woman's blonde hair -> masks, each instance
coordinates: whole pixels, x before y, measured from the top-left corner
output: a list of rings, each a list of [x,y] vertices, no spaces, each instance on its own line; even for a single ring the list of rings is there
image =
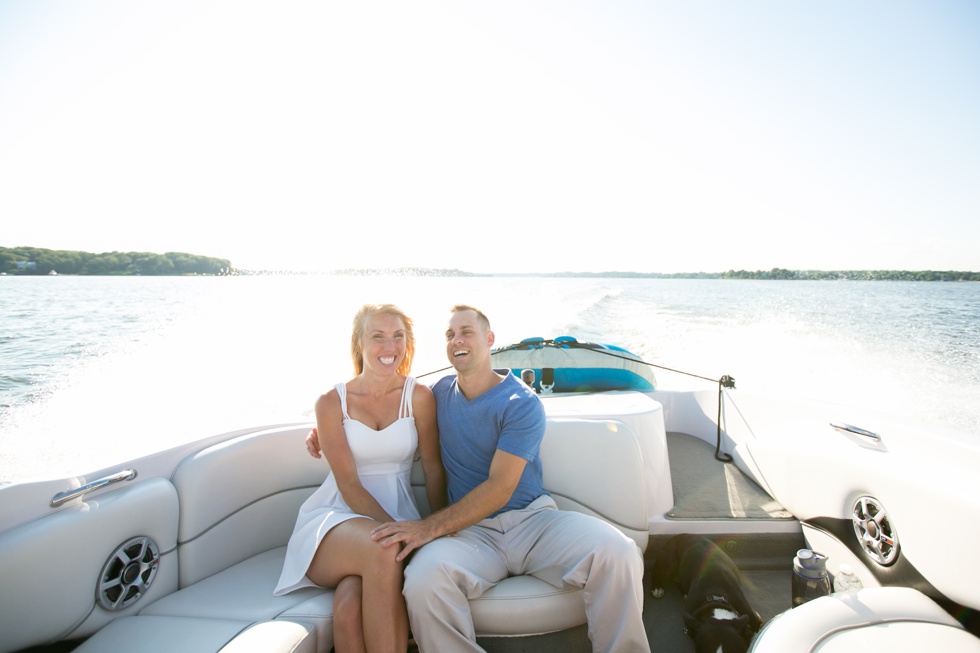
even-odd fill
[[[395,316],[401,320],[404,327],[406,351],[404,359],[397,370],[398,374],[409,375],[415,351],[415,341],[413,329],[413,321],[399,308],[392,304],[366,304],[359,309],[354,318],[351,339],[351,355],[354,367],[355,376],[361,374],[364,366],[363,361],[362,339],[365,331],[367,320],[370,316],[378,314]]]

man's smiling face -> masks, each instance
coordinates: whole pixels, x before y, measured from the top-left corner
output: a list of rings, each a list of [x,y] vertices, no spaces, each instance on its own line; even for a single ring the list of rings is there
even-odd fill
[[[452,314],[446,334],[447,348],[447,358],[459,374],[480,365],[481,362],[489,359],[489,352],[494,340],[492,332],[485,330],[476,312],[469,310],[460,310]]]

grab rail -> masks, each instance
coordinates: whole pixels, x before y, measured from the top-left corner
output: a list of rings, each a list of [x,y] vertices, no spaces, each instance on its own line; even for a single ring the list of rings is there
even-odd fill
[[[835,429],[863,437],[877,443],[881,443],[881,438],[878,434],[859,427],[840,422],[830,422],[830,426]]]
[[[137,471],[132,469],[127,469],[91,482],[72,490],[57,493],[50,501],[50,507],[57,507],[90,492],[94,491],[110,484],[133,479],[137,477]]]

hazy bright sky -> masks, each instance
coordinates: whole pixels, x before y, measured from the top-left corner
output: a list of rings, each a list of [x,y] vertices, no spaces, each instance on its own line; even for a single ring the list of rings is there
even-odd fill
[[[252,2],[245,0],[0,0],[0,245],[93,251],[181,251],[230,259],[237,267],[302,270],[418,266],[485,272],[601,271],[684,272],[741,269],[980,269],[980,4],[972,0],[609,0]]]

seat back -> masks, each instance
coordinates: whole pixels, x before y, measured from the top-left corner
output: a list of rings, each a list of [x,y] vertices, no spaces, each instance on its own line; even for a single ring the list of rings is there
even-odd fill
[[[609,419],[581,419],[549,417],[540,451],[542,461],[544,486],[552,495],[558,507],[599,517],[617,528],[637,543],[641,550],[645,550],[649,534],[648,503],[641,445],[635,430],[621,421]],[[423,515],[429,514],[421,463],[416,459],[412,472],[413,492]]]
[[[544,486],[552,495],[559,509],[572,510],[599,517],[614,526],[636,542],[641,551],[645,550],[648,540],[648,506],[641,448],[636,432],[623,422],[609,419],[583,419],[549,418],[540,454],[542,459]]]
[[[257,554],[287,544],[300,506],[320,485],[328,472],[327,462],[309,457],[304,444],[309,424],[250,433],[206,448],[184,459],[171,477],[180,503],[178,534],[180,587],[186,587]],[[641,448],[636,431],[624,422],[610,419],[548,418],[541,450],[545,488],[551,493],[559,507],[596,516],[615,526],[645,550],[648,537],[648,506]],[[420,460],[415,461],[412,472],[413,492],[423,515],[429,512]]]
[[[293,529],[300,506],[323,481],[329,470],[326,461],[310,457],[304,445],[310,424],[247,434],[203,449],[181,462],[172,478],[180,503],[178,534],[180,587],[186,587],[255,555],[286,544]]]

